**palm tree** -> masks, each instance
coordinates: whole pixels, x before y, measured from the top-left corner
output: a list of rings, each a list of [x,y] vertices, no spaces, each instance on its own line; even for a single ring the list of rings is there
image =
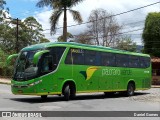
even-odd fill
[[[82,18],[79,12],[71,9],[72,7],[77,5],[79,3],[83,1],[84,0],[39,0],[39,1],[36,6],[39,7],[49,6],[53,8],[54,10],[50,18],[51,28],[51,34],[54,34],[56,31],[56,27],[60,17],[62,13],[64,13],[63,24],[63,38],[64,42],[67,42],[67,11],[68,11],[72,14],[74,21],[78,22],[79,24],[82,23]]]

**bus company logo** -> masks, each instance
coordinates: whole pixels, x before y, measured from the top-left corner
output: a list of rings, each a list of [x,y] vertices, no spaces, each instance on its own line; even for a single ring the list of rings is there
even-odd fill
[[[121,75],[121,71],[118,69],[110,69],[106,68],[108,69],[102,69],[102,76],[114,76]]]
[[[86,69],[88,70],[79,72],[84,76],[86,80],[90,80],[90,79],[93,75],[95,72],[96,71],[100,68],[96,66],[92,66],[88,68]]]

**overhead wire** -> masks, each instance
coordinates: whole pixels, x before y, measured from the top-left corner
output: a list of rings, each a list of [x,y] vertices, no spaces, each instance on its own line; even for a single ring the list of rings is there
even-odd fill
[[[131,12],[139,10],[147,7],[155,5],[160,3],[160,1],[150,4],[140,7],[133,9],[123,12],[116,14],[108,16],[106,16],[96,20],[84,22],[79,24],[75,24],[68,26],[67,27],[67,28],[76,26],[86,24],[97,21],[104,19],[113,17],[117,16]],[[64,27],[59,27],[55,29],[60,29]],[[49,29],[44,29],[47,30],[51,30]]]

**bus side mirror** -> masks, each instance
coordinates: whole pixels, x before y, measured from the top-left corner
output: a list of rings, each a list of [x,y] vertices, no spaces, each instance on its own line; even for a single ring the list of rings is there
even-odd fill
[[[18,56],[18,54],[14,54],[9,56],[8,57],[6,62],[8,66],[9,65],[10,65],[12,60],[15,58],[15,60]]]
[[[41,56],[46,53],[49,53],[49,50],[43,50],[41,51],[40,51],[36,53],[35,54],[33,58],[33,63],[36,64],[37,64],[40,57]]]

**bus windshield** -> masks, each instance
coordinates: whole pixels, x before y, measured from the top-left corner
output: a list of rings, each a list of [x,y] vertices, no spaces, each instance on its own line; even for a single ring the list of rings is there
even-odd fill
[[[37,75],[37,71],[38,69],[37,64],[36,66],[33,62],[33,60],[34,54],[38,51],[24,51],[23,53],[22,51],[16,63],[16,68],[14,72],[14,79],[18,81],[19,79],[19,81],[22,80],[31,79]]]
[[[47,74],[55,70],[58,66],[60,59],[61,58],[63,53],[65,49],[65,47],[53,47],[49,48],[46,48],[51,52],[42,55],[42,56],[39,60],[38,64],[34,64],[33,61],[33,59],[34,55],[40,50],[32,51],[25,51],[21,52],[19,57],[18,58],[16,62],[16,64],[14,72],[14,80],[19,81],[23,81],[32,79],[37,77],[40,76]]]

